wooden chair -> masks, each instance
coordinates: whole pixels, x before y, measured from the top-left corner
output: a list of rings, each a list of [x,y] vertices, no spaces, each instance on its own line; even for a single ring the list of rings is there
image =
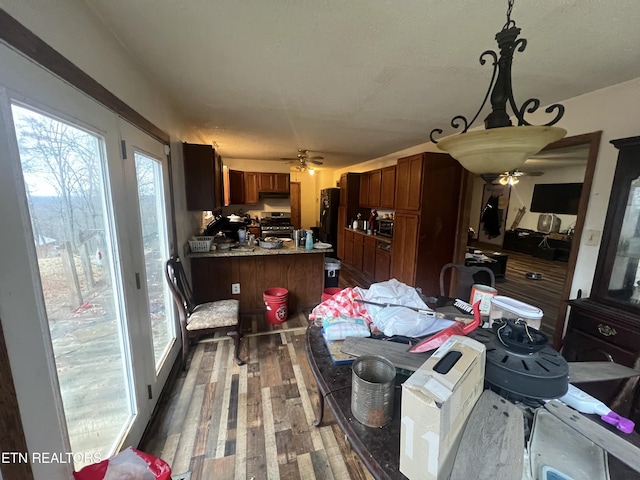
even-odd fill
[[[238,365],[246,363],[239,357],[240,341],[241,336],[239,326],[239,301],[234,299],[222,300],[200,304],[195,304],[193,300],[193,294],[179,257],[172,257],[165,263],[165,270],[166,278],[171,290],[179,312],[182,338],[182,368],[185,369],[191,340],[217,332],[226,332],[228,336],[232,337],[235,345],[235,358]]]
[[[469,303],[472,287],[475,283],[495,287],[495,276],[492,270],[486,267],[476,266],[467,266],[458,264],[448,263],[442,267],[440,274],[440,296],[447,297],[458,298]],[[452,295],[449,295],[448,289],[445,289],[445,277],[448,270],[451,270],[451,275],[456,275],[456,280]]]

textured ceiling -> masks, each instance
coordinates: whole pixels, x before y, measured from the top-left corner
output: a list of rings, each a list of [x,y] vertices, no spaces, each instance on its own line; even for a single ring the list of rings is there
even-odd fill
[[[446,128],[454,114],[474,115],[484,95],[491,75],[491,67],[477,62],[482,51],[496,48],[494,37],[506,21],[507,0],[438,0],[85,0],[140,66],[160,86],[205,140],[216,143],[223,158],[270,159],[295,156],[298,147],[310,150],[310,155],[323,155],[325,166],[336,167],[357,163],[427,142],[432,128]],[[640,76],[640,49],[639,8],[637,0],[518,0],[511,14],[528,42],[526,52],[515,54],[513,69],[514,94],[518,103],[535,96],[547,105]]]

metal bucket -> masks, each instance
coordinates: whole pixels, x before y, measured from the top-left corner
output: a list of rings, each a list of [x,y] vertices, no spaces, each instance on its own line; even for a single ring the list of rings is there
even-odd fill
[[[394,365],[384,357],[372,355],[365,355],[357,358],[352,364],[352,385],[351,408],[352,413],[358,421],[369,427],[381,427],[389,423],[392,419],[396,371]]]

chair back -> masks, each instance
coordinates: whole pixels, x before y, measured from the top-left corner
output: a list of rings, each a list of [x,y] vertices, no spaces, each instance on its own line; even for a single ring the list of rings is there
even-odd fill
[[[463,300],[467,303],[470,299],[471,292],[473,284],[480,284],[495,287],[495,276],[492,270],[486,267],[478,266],[467,266],[458,264],[448,263],[441,268],[440,279],[440,296],[449,296]],[[451,275],[456,275],[456,280],[452,296],[445,288],[445,278],[448,270],[451,270]]]
[[[179,257],[175,256],[166,261],[165,268],[166,278],[174,299],[179,309],[181,323],[185,323],[195,307],[192,290],[187,279],[182,263]]]

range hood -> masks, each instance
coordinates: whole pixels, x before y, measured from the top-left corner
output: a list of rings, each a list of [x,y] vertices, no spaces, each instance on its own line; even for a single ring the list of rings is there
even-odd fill
[[[258,192],[259,197],[262,198],[287,198],[287,200],[290,196],[289,192],[264,192],[260,191],[262,192]]]

